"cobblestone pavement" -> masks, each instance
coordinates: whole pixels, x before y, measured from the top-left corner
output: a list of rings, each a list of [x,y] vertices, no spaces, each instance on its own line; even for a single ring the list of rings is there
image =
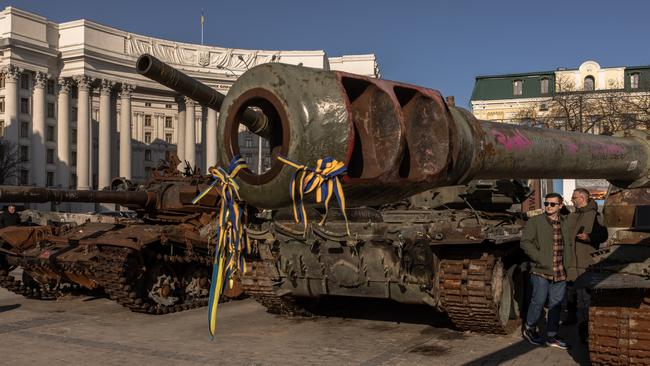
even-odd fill
[[[326,305],[337,308],[334,312],[325,310],[318,317],[291,319],[269,314],[259,305],[250,299],[220,304],[217,337],[213,342],[208,339],[206,308],[161,316],[155,316],[132,313],[104,298],[74,298],[51,301],[29,300],[0,288],[0,364],[7,365],[207,365],[490,365],[565,365],[588,364],[584,347],[576,347],[568,352],[560,349],[535,347],[523,342],[517,332],[507,336],[482,335],[455,331],[438,315],[433,315],[427,308],[380,304],[373,302],[349,305],[338,303]],[[567,328],[567,338],[575,344],[575,329]]]

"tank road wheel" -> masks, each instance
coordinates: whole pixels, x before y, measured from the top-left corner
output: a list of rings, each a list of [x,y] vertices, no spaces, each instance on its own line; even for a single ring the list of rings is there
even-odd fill
[[[439,277],[438,281],[443,307],[456,327],[462,330],[469,330],[484,333],[507,334],[515,329],[517,321],[511,319],[513,315],[513,286],[509,275],[510,271],[505,270],[502,261],[489,254],[485,254],[479,259],[443,259],[440,264]]]
[[[183,276],[181,285],[184,292],[184,299],[186,304],[190,304],[193,302],[205,300],[209,298],[210,284],[210,274],[206,265],[193,264],[188,267]]]
[[[163,306],[164,307],[172,306],[181,301],[183,290],[177,276],[171,266],[164,263],[158,263],[153,265],[153,267],[147,270],[145,282],[145,291],[148,297],[159,307]]]
[[[650,365],[650,289],[619,289],[609,290],[597,289],[592,291],[592,297],[589,312],[589,352],[591,361],[593,366],[606,365],[622,366],[627,365]]]

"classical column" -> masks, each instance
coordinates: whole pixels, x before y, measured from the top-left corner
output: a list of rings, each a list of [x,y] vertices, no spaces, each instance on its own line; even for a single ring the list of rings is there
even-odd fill
[[[46,160],[45,133],[46,129],[45,122],[45,111],[46,107],[45,94],[45,90],[47,82],[47,75],[41,72],[36,72],[33,94],[33,106],[31,144],[32,153],[30,158],[31,160],[33,183],[40,187],[46,186]]]
[[[110,122],[111,112],[110,108],[111,104],[111,94],[114,84],[113,82],[105,79],[101,81],[100,93],[99,120],[99,147],[98,153],[99,157],[98,166],[98,189],[101,190],[107,187],[110,187],[111,175],[111,160],[112,156],[111,149],[111,127]]]
[[[208,168],[216,165],[217,159],[217,111],[211,108],[207,108],[207,115],[206,132],[205,139],[206,143],[205,170],[206,174],[208,172]]]
[[[21,74],[21,70],[12,65],[8,65],[3,71],[5,79],[5,119],[4,136],[17,144],[19,140],[19,133],[20,129],[18,116],[19,114],[19,107],[18,84]]]
[[[69,189],[70,163],[70,117],[69,113],[70,109],[70,89],[71,85],[69,80],[62,78],[58,79],[59,94],[58,92],[57,138],[57,168],[56,172],[57,184],[63,189]]]
[[[77,188],[80,190],[87,190],[91,188],[90,173],[89,169],[90,165],[90,156],[91,152],[90,145],[90,104],[91,78],[84,75],[75,77],[78,86],[78,90],[77,145]]]
[[[131,94],[134,88],[134,85],[122,84],[120,98],[121,96],[120,128],[120,156],[119,175],[127,179],[132,179],[132,129]]]
[[[192,99],[185,97],[186,111],[186,116],[185,149],[185,159],[190,165],[193,169],[196,168],[196,128],[195,103]]]
[[[178,104],[178,114],[177,137],[177,155],[182,163],[185,159],[185,149],[186,111],[184,97],[181,96],[176,99]]]

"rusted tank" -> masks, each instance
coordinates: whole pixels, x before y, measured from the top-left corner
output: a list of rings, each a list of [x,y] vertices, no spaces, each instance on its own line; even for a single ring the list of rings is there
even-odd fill
[[[249,234],[256,242],[260,257],[249,274],[242,279],[245,290],[275,312],[304,313],[298,303],[302,299],[328,295],[379,297],[410,303],[427,303],[447,312],[459,328],[504,333],[514,310],[512,297],[504,295],[512,291],[516,271],[522,260],[516,250],[522,222],[496,205],[478,208],[457,185],[483,179],[539,178],[603,178],[624,189],[646,189],[650,175],[650,135],[645,131],[633,131],[617,136],[592,135],[475,120],[468,111],[446,104],[439,92],[419,86],[349,74],[280,64],[263,64],[250,69],[235,82],[219,108],[219,164],[224,166],[240,152],[237,135],[240,123],[250,127],[249,111],[264,115],[263,137],[269,141],[273,158],[271,169],[259,175],[245,169],[236,179],[243,199],[256,207],[273,210],[264,224],[249,227]],[[349,210],[351,236],[346,233],[343,220],[329,217],[325,226],[315,224],[323,213],[312,205],[308,230],[294,223],[286,211],[292,204],[289,186],[295,169],[274,158],[279,156],[314,168],[317,160],[328,156],[345,163],[348,173],[342,179]],[[440,206],[415,205],[413,196],[420,194],[446,203]],[[410,200],[401,212],[394,202]],[[158,78],[162,83],[174,89],[174,83]],[[455,209],[444,196],[460,205]],[[192,86],[200,84],[187,78]]]
[[[195,205],[191,200],[211,183],[210,177],[195,175],[184,176],[174,168],[178,163],[177,159],[167,166],[161,166],[155,170],[147,183],[136,189],[123,180],[115,180],[111,186],[120,191],[66,191],[53,189],[5,186],[0,187],[0,202],[80,202],[117,203],[136,212],[137,218],[96,215],[81,225],[58,224],[54,223],[44,226],[19,226],[0,229],[1,260],[0,285],[18,293],[39,298],[53,298],[67,291],[79,289],[102,291],[117,302],[134,311],[158,314],[178,311],[207,304],[213,248],[211,244],[215,211],[219,198],[215,192],[206,195]],[[23,268],[23,278],[19,280],[8,275],[17,265]],[[237,288],[228,295],[236,296]]]
[[[589,348],[592,365],[650,365],[650,277],[650,190],[646,188],[628,189],[620,189],[612,187],[608,193],[603,210],[604,220],[611,233],[610,237],[604,248],[593,253],[594,263],[576,282],[576,286],[589,288],[591,296],[591,302],[589,314]]]
[[[502,334],[512,331],[517,323],[524,286],[520,265],[525,260],[519,248],[519,240],[525,219],[517,209],[530,191],[518,181],[506,180],[472,182],[468,185],[445,187],[415,195],[403,201],[379,207],[362,207],[349,209],[347,213],[351,235],[347,235],[345,222],[339,211],[331,212],[325,225],[318,225],[323,213],[315,209],[311,210],[307,234],[303,234],[303,225],[295,223],[289,210],[276,210],[268,221],[256,227],[249,227],[249,235],[257,241],[260,257],[251,263],[253,270],[242,278],[244,289],[273,313],[306,315],[308,310],[301,306],[306,299],[328,296],[351,296],[389,299],[404,303],[429,305],[447,314],[459,329]]]

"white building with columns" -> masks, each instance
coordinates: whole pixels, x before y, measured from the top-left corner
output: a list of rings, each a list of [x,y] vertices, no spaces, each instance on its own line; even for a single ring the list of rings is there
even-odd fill
[[[218,113],[137,74],[134,67],[136,59],[143,53],[149,53],[225,94],[235,79],[249,68],[262,63],[279,62],[318,68],[346,71],[379,78],[377,62],[373,54],[329,57],[322,51],[276,51],[233,49],[177,42],[134,34],[83,19],[62,23],[53,22],[41,16],[7,6],[0,14],[0,133],[3,138],[17,143],[21,159],[21,166],[17,184],[85,189],[101,189],[109,185],[112,178],[119,176],[141,183],[159,160],[173,153],[204,171],[216,161],[216,126]]]

